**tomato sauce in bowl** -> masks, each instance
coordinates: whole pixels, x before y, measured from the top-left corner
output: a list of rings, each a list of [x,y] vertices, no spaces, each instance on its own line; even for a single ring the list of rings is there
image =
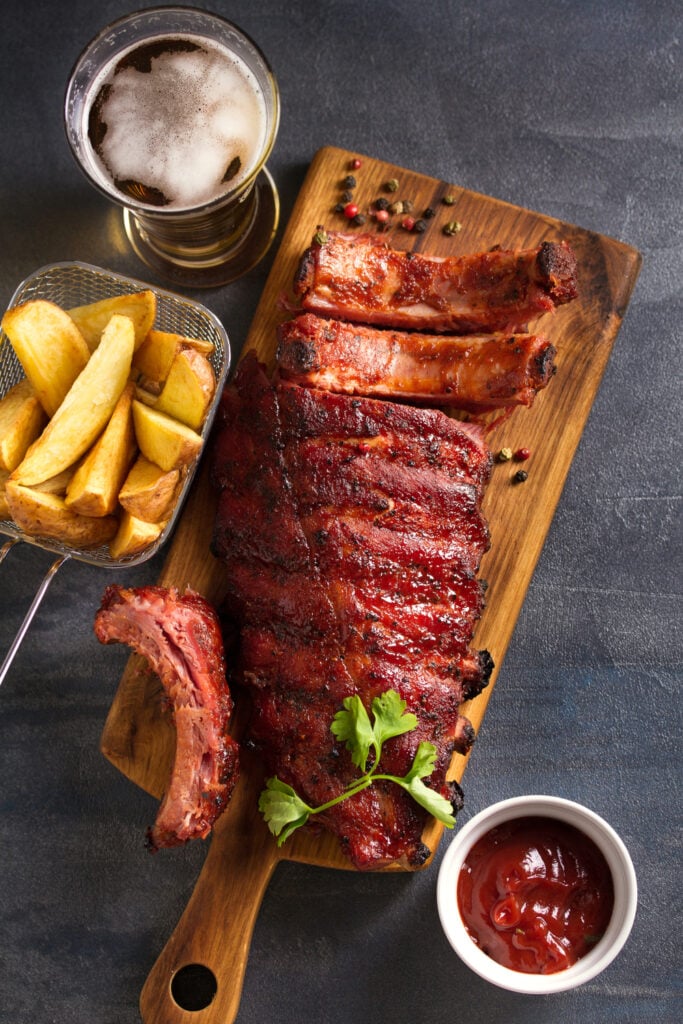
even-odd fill
[[[572,825],[556,819],[533,817],[521,817],[492,828],[473,845],[462,866],[457,885],[458,906],[465,925],[473,941],[495,961],[515,971],[548,974],[566,969],[587,953],[604,934],[611,918],[614,902],[612,875],[605,857],[592,840]]]
[[[439,919],[447,941],[467,967],[489,982],[512,992],[541,995],[561,992],[585,984],[612,963],[628,939],[636,913],[638,889],[634,867],[626,846],[612,827],[592,810],[575,802],[549,795],[528,795],[506,799],[481,810],[455,833],[439,866],[436,892]]]

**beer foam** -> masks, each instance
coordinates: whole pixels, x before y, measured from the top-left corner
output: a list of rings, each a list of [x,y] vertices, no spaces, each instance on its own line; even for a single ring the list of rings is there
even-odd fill
[[[99,120],[106,128],[95,149],[113,181],[134,181],[164,194],[167,209],[189,208],[204,204],[231,190],[249,175],[261,153],[266,139],[266,115],[264,98],[251,72],[239,58],[204,39],[182,36],[198,46],[192,49],[173,49],[174,38],[169,38],[169,47],[148,60],[149,71],[135,66],[135,50],[119,58],[117,67],[100,80],[95,101]],[[228,168],[239,161],[237,172],[226,183],[223,179]]]

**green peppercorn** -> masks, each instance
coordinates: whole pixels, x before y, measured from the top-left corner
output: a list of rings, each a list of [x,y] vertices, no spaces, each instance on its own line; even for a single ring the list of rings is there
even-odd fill
[[[414,203],[410,200],[405,199],[402,201],[403,205],[403,213],[411,213],[414,208]]]
[[[456,197],[451,194],[448,194],[441,199],[442,203],[447,206],[453,206],[456,202]]]
[[[314,242],[319,245],[324,245],[329,241],[328,236],[324,229],[319,228],[316,232],[314,236]]]
[[[442,230],[444,235],[451,236],[457,234],[462,228],[461,222],[456,221],[451,221],[444,225]]]
[[[506,462],[512,459],[512,450],[506,447],[501,449],[498,453],[497,458],[499,462]]]
[[[385,185],[385,190],[392,193],[397,191],[399,187],[399,183],[397,179],[393,178],[387,181]]]
[[[388,208],[389,212],[393,215],[401,215],[404,211],[404,207],[402,201],[397,201],[390,204]]]

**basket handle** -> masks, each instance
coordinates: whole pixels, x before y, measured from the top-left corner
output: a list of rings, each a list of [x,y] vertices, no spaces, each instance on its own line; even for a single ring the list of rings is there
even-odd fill
[[[63,554],[50,566],[39,587],[0,668],[0,684],[1,686],[37,611],[48,588],[54,576],[63,563],[72,557],[68,554]],[[1,562],[18,538],[14,538],[4,544],[0,550],[0,562]]]

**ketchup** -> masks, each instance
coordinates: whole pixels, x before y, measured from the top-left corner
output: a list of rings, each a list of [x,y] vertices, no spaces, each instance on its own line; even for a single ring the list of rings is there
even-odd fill
[[[579,830],[560,820],[527,816],[495,827],[475,843],[462,866],[457,887],[458,905],[469,934],[482,951],[503,966],[524,973],[551,974],[569,967],[589,951],[603,934],[610,920],[614,899],[612,876],[604,856],[592,840]]]

